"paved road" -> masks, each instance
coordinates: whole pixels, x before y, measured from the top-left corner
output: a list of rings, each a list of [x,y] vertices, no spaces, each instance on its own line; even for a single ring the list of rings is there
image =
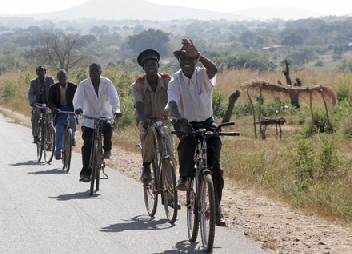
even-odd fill
[[[156,217],[152,219],[146,215],[143,199],[142,187],[140,183],[121,174],[116,170],[108,168],[109,180],[101,180],[101,189],[97,195],[90,196],[88,192],[89,184],[78,182],[81,159],[80,154],[74,153],[70,174],[63,174],[60,161],[54,161],[51,165],[36,162],[35,146],[31,142],[31,132],[29,128],[13,123],[8,119],[0,116],[0,173],[0,253],[153,253],[194,253],[203,252],[200,242],[190,244],[187,240],[185,208],[181,210],[175,225],[169,224],[165,219],[163,208],[159,205]],[[251,242],[241,234],[227,229],[217,227],[215,241],[214,253],[273,253],[261,249],[260,244]]]

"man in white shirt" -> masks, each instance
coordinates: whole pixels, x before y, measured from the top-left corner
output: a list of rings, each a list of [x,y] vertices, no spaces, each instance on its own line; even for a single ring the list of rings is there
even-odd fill
[[[121,116],[120,109],[120,104],[118,94],[112,82],[107,78],[101,76],[101,66],[93,62],[89,67],[89,75],[90,77],[80,82],[77,88],[73,101],[74,110],[77,115],[82,114],[89,117],[100,117],[113,118],[113,116],[119,117]],[[82,127],[82,137],[84,141],[82,148],[82,156],[83,166],[80,175],[80,181],[86,182],[90,181],[91,171],[90,173],[89,162],[92,144],[92,137],[94,125],[94,120],[82,117],[79,122]],[[112,127],[110,123],[105,122],[102,130],[104,137],[103,147],[104,151],[103,157],[108,159],[111,155],[112,143]]]
[[[178,122],[189,122],[196,129],[201,124],[210,128],[216,126],[213,118],[212,101],[212,90],[216,83],[216,79],[217,67],[207,58],[200,54],[191,40],[183,39],[181,49],[174,52],[175,57],[178,59],[181,69],[175,73],[169,83],[168,90],[168,107],[172,114],[176,117]],[[216,225],[221,226],[226,226],[225,221],[222,214],[220,204],[222,192],[224,186],[223,171],[220,167],[220,161],[221,139],[216,137],[208,139],[208,165],[212,172],[214,186],[216,199]],[[194,162],[193,158],[196,144],[196,138],[190,135],[181,138],[177,149],[179,158],[180,168],[180,177],[176,185],[177,190],[187,190],[187,177],[195,177]],[[198,60],[204,67],[196,67]]]

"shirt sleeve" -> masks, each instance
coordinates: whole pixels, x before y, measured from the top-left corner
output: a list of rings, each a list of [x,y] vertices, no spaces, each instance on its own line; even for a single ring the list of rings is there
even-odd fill
[[[139,101],[143,102],[143,98],[141,88],[143,87],[138,83],[133,83],[132,86],[132,93],[134,100],[134,104]]]
[[[180,92],[178,83],[178,79],[175,79],[173,78],[169,81],[168,86],[168,102],[173,101],[175,101],[177,105],[179,105],[180,97]]]
[[[73,101],[72,101],[74,109],[76,110],[77,109],[83,109],[83,85],[81,81],[77,87],[75,94],[73,98]]]
[[[212,90],[216,84],[216,75],[211,79],[209,79],[207,72],[205,68],[200,68],[198,73],[203,81],[203,82],[207,88],[208,90]]]
[[[108,93],[110,98],[109,98],[111,103],[112,109],[114,113],[120,113],[120,103],[119,96],[115,87],[111,81],[110,80],[109,89],[109,93]]]

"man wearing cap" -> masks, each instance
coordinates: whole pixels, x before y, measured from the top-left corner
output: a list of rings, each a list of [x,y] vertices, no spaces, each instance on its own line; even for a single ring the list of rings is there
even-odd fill
[[[137,123],[139,127],[142,150],[143,165],[142,172],[140,179],[144,183],[150,182],[152,178],[150,165],[152,160],[155,147],[154,148],[155,141],[151,124],[156,120],[166,121],[168,117],[168,113],[164,109],[168,101],[168,96],[167,91],[168,87],[168,83],[171,78],[169,75],[158,73],[160,54],[155,50],[151,49],[147,49],[140,53],[137,59],[138,64],[143,68],[145,75],[137,79],[132,85],[132,93],[134,100],[137,118]],[[170,134],[167,146],[169,155],[173,156],[174,152],[172,138]]]
[[[29,89],[28,93],[28,97],[29,103],[32,108],[32,129],[33,143],[39,142],[39,128],[38,123],[40,115],[40,109],[36,108],[35,105],[37,103],[44,104],[48,105],[48,94],[49,88],[54,82],[53,78],[49,76],[46,76],[46,69],[42,66],[37,66],[36,71],[37,77],[31,80]]]
[[[188,122],[196,129],[200,125],[212,127],[216,126],[213,118],[212,101],[212,92],[216,82],[216,78],[217,68],[215,64],[199,52],[190,39],[183,39],[181,49],[175,51],[174,55],[180,63],[180,70],[174,74],[172,79],[169,83],[168,92],[168,106],[172,114],[177,118],[177,122],[181,123]],[[225,226],[225,221],[222,214],[220,204],[222,192],[224,186],[223,171],[220,167],[220,158],[221,142],[219,138],[214,137],[208,139],[207,143],[208,153],[208,165],[212,172],[216,201],[216,226]],[[195,177],[194,162],[193,158],[195,150],[196,139],[193,135],[181,137],[178,149],[180,168],[180,177],[176,185],[177,190],[186,190],[188,186],[187,181],[187,177]],[[196,67],[197,62],[199,62],[205,67]]]

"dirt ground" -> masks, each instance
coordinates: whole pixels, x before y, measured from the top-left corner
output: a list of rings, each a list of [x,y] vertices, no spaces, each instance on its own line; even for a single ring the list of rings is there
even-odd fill
[[[252,190],[246,189],[242,189],[233,184],[228,183],[225,178],[225,186],[223,197],[222,206],[228,228],[242,233],[250,239],[261,242],[264,249],[270,249],[275,250],[279,253],[300,254],[306,253],[341,254],[345,254],[352,253],[352,228],[345,227],[329,221],[324,220],[313,215],[308,215],[298,210],[293,209],[286,204],[269,198]],[[139,180],[141,165],[141,158],[140,153],[127,151],[114,147],[112,153],[112,158],[108,162],[109,166],[127,175],[132,178]],[[15,122],[28,126],[30,123],[30,119],[14,112],[4,109],[0,109],[0,112],[5,116],[11,115]],[[81,141],[79,133],[77,136],[78,145],[74,148],[78,151],[80,147]],[[181,203],[185,193],[180,193]]]

